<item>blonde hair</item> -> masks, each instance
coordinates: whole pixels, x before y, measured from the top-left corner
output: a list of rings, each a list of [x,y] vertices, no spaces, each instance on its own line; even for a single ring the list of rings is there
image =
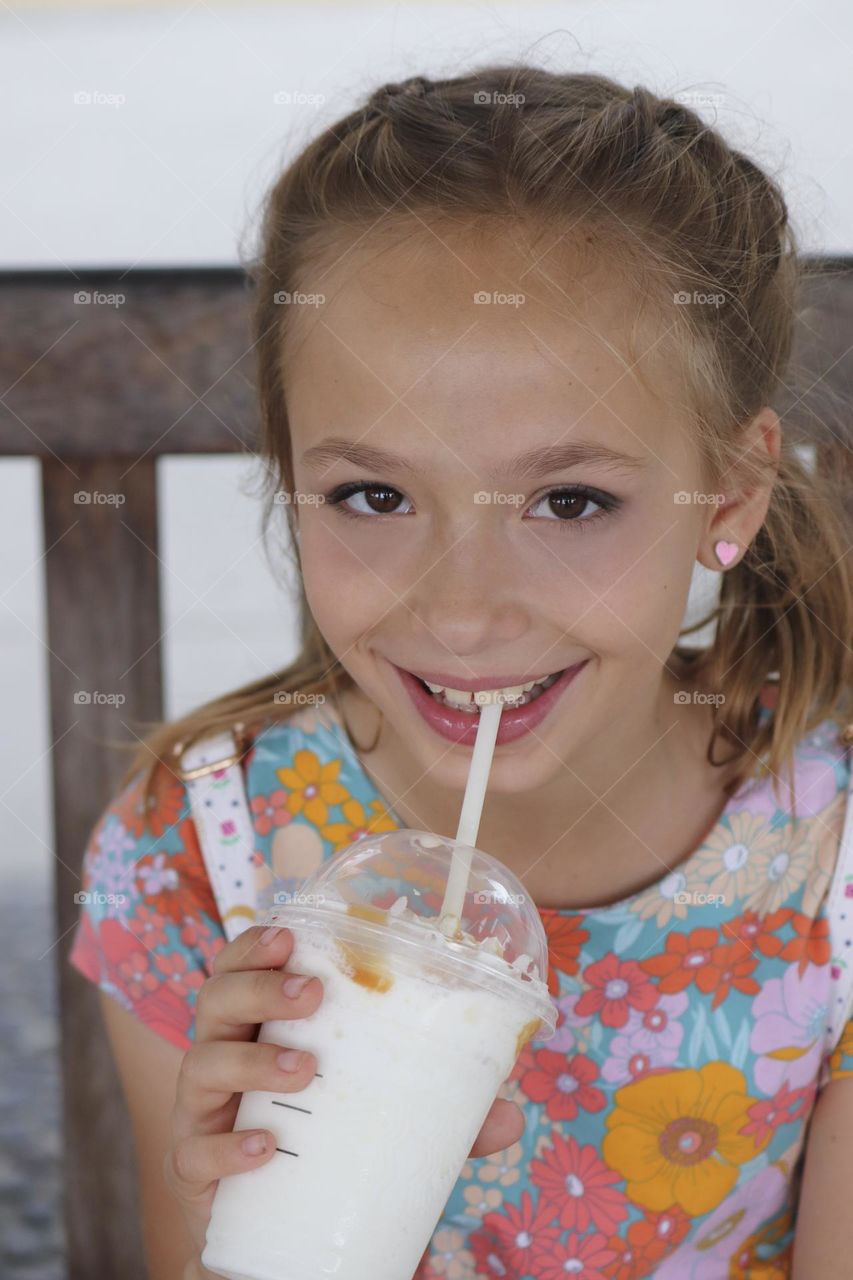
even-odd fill
[[[275,304],[278,291],[295,291],[342,233],[398,224],[412,213],[427,219],[578,229],[593,255],[605,248],[668,327],[710,490],[731,470],[761,480],[763,464],[741,456],[743,426],[785,386],[801,288],[813,273],[798,254],[783,195],[774,181],[685,104],[593,74],[561,74],[518,63],[486,67],[449,80],[418,77],[379,88],[358,108],[322,132],[282,172],[266,196],[258,254],[247,268],[254,287],[253,316],[261,418],[260,455],[265,467],[264,529],[283,508],[294,535],[293,503],[276,504],[275,494],[295,491],[283,358],[295,309]],[[718,608],[681,636],[715,621],[715,639],[704,651],[677,644],[669,661],[678,678],[690,678],[720,693],[708,761],[720,765],[743,756],[738,780],[767,771],[777,779],[802,735],[827,717],[847,719],[851,684],[853,588],[843,492],[851,480],[850,445],[816,417],[807,425],[787,418],[766,521],[738,564],[723,575]],[[155,725],[137,745],[122,785],[141,770],[146,805],[159,765],[175,766],[177,749],[208,733],[288,719],[301,704],[275,698],[295,690],[333,696],[352,680],[327,646],[311,615],[299,575],[300,653],[291,665],[206,703],[174,721]],[[770,673],[778,673],[778,705],[767,723],[758,721],[758,698]],[[720,305],[672,305],[683,290],[718,294]],[[717,739],[734,749],[726,761],[713,758]],[[812,449],[812,466],[805,462],[801,445]]]

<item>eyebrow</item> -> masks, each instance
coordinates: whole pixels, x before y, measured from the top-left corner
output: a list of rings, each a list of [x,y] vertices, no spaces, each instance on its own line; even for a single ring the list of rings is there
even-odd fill
[[[486,472],[486,478],[497,479],[503,474],[532,479],[581,464],[596,465],[627,472],[638,471],[647,465],[647,458],[624,453],[593,441],[577,440],[554,446],[543,447],[519,454]],[[391,452],[337,437],[330,437],[303,453],[302,462],[308,466],[318,466],[324,462],[330,465],[336,461],[345,461],[369,471],[392,470],[417,477],[426,475],[427,470],[423,465]]]

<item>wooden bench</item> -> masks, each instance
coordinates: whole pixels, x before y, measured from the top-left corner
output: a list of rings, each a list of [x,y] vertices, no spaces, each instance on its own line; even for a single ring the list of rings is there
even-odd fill
[[[163,455],[249,453],[256,437],[257,417],[246,280],[241,270],[186,270],[5,273],[0,291],[4,341],[0,349],[0,455],[31,455],[41,460],[55,837],[56,943],[50,953],[56,966],[61,1028],[65,1147],[65,1205],[69,1280],[145,1280],[129,1122],[99,1014],[96,989],[66,963],[76,919],[82,853],[92,826],[115,788],[127,758],[110,744],[131,739],[127,726],[163,716],[158,541],[157,459]],[[777,400],[776,409],[798,413],[800,396],[822,416],[821,439],[845,439],[853,500],[853,439],[847,407],[853,397],[853,260],[822,260],[823,276],[812,285],[797,341],[798,356],[809,373]],[[121,691],[124,705],[74,702],[75,691]],[[121,495],[122,500],[80,502],[78,494]]]

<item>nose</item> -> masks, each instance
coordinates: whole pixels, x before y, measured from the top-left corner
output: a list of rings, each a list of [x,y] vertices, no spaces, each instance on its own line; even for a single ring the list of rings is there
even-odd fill
[[[515,571],[505,552],[501,555],[494,538],[475,521],[469,521],[469,527],[446,545],[439,548],[433,545],[428,549],[429,562],[418,570],[415,583],[405,600],[426,630],[425,642],[439,643],[438,652],[433,649],[437,662],[443,653],[466,657],[482,666],[492,658],[497,662],[525,633],[531,624],[531,612],[525,596],[522,574]]]

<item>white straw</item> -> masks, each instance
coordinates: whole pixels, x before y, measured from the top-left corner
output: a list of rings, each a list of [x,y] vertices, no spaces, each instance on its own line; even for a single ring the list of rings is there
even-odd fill
[[[475,847],[503,704],[498,698],[481,705],[478,727],[456,836],[457,846],[453,852],[448,880],[440,914],[440,929],[447,934],[455,933],[461,919],[469,878],[472,847]]]

